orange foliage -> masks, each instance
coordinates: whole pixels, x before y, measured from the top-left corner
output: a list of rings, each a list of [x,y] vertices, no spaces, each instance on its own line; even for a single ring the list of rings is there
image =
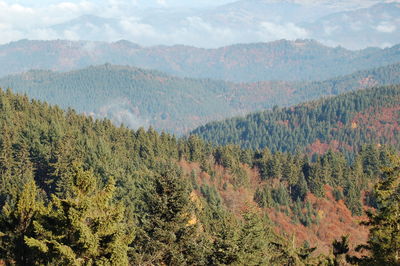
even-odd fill
[[[368,237],[368,228],[360,225],[360,221],[365,220],[367,217],[353,217],[350,211],[342,200],[336,201],[333,195],[332,188],[327,185],[325,186],[326,198],[317,198],[313,194],[309,193],[306,197],[316,211],[317,215],[314,219],[319,218],[319,222],[308,227],[301,224],[294,224],[291,218],[282,212],[275,209],[265,209],[271,219],[276,226],[275,232],[289,236],[294,236],[298,246],[301,246],[306,240],[318,249],[313,254],[328,254],[331,250],[331,243],[343,235],[350,234],[350,242],[354,245],[365,243]],[[199,163],[191,163],[184,161],[180,161],[179,164],[182,168],[184,172],[188,175],[194,170],[197,174],[197,181],[199,185],[203,184],[214,185],[219,191],[225,205],[234,213],[238,216],[248,207],[258,208],[256,204],[253,200],[254,191],[266,181],[261,181],[257,170],[243,165],[249,178],[249,182],[246,186],[235,189],[229,182],[233,179],[228,170],[218,165],[213,165],[212,170],[216,173],[213,180],[208,173],[201,172]],[[224,183],[228,184],[224,190],[223,187]],[[195,195],[199,195],[198,191]]]
[[[368,229],[364,226],[360,225],[360,221],[365,219],[365,217],[353,217],[351,213],[342,200],[336,202],[333,196],[331,187],[325,185],[326,198],[318,198],[309,193],[306,199],[312,203],[313,207],[317,212],[320,219],[318,224],[314,224],[309,227],[306,227],[301,224],[293,224],[290,218],[283,213],[278,213],[274,210],[269,210],[270,217],[277,226],[279,232],[289,236],[294,235],[296,239],[297,244],[300,245],[306,240],[318,249],[314,254],[326,254],[330,252],[333,240],[338,239],[343,235],[350,235],[350,243],[354,245],[365,243],[368,237]]]

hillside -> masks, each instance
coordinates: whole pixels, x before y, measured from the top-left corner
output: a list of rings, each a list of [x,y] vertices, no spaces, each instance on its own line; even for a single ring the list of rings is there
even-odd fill
[[[109,64],[63,73],[47,71],[30,71],[19,75],[9,76],[0,80],[0,88],[14,88],[14,92],[25,93],[31,97],[67,108],[73,108],[80,112],[85,112],[96,117],[108,117],[118,124],[123,123],[132,128],[147,127],[151,125],[157,129],[178,133],[183,133],[195,127],[215,119],[227,118],[233,114],[244,114],[250,111],[271,107],[284,97],[286,91],[284,82],[274,84],[266,82],[260,85],[234,84],[229,82],[172,77],[160,72],[147,70],[124,66],[115,66]],[[276,88],[282,88],[282,92],[276,92],[277,96],[269,97],[268,101],[264,102],[267,97]],[[250,100],[256,99],[255,94],[261,95],[256,103],[249,104]],[[253,91],[246,95],[249,90]]]
[[[336,258],[331,252],[331,243],[341,235],[351,233],[352,247],[367,240],[367,230],[358,223],[364,205],[376,206],[370,187],[380,179],[382,166],[392,166],[391,152],[383,147],[368,146],[360,152],[353,165],[346,161],[343,154],[330,152],[311,161],[304,157],[287,154],[272,154],[266,149],[261,152],[242,150],[235,146],[213,147],[194,137],[179,139],[164,133],[140,129],[136,131],[114,126],[107,120],[97,120],[77,114],[71,110],[65,112],[58,108],[7,92],[0,92],[0,261],[19,265],[64,263],[71,264],[86,261],[106,261],[116,265],[139,264],[201,265],[220,264],[243,265],[332,263]],[[319,249],[314,255],[312,245]],[[335,215],[326,215],[334,210]]]
[[[344,92],[380,85],[400,83],[400,63],[367,71],[363,71],[321,82],[298,83],[288,82],[273,82],[235,83],[205,79],[194,79],[173,77],[160,72],[140,69],[126,66],[116,66],[107,64],[75,71],[60,73],[48,71],[31,71],[21,74],[8,76],[0,79],[0,88],[10,88],[19,93],[25,93],[30,97],[58,105],[65,109],[70,107],[80,112],[84,112],[99,117],[108,117],[118,124],[122,122],[132,128],[152,126],[157,129],[182,134],[208,122],[270,108],[276,105],[281,106],[290,106],[308,100],[330,95],[337,95]]]
[[[321,100],[314,101],[282,109],[276,108],[272,111],[267,111],[251,114],[245,117],[234,118],[219,122],[213,122],[193,130],[192,134],[197,135],[206,140],[221,145],[230,144],[237,144],[245,148],[259,149],[266,147],[274,151],[286,151],[290,152],[303,151],[322,153],[329,149],[351,152],[357,151],[365,143],[391,144],[398,148],[400,147],[399,131],[400,86],[390,86],[363,90]]]
[[[75,41],[36,41],[23,40],[0,46],[0,76],[18,73],[32,69],[67,71],[107,63],[132,66],[149,69],[153,69],[181,77],[208,78],[241,82],[249,82],[269,80],[284,80],[288,81],[299,80],[322,80],[350,73],[395,63],[400,62],[400,45],[385,49],[371,48],[353,52],[340,47],[331,48],[311,40],[305,40],[289,41],[283,40],[266,43],[239,44],[213,49],[204,49],[182,45],[142,47],[127,41],[121,41],[113,43]]]

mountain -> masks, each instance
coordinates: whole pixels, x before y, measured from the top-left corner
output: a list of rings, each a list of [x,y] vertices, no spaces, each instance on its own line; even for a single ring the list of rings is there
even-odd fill
[[[132,128],[152,126],[159,130],[165,130],[179,134],[186,133],[194,128],[211,121],[271,108],[276,105],[283,106],[290,106],[308,100],[330,95],[337,95],[344,92],[366,88],[377,85],[400,84],[400,63],[368,71],[364,71],[322,82],[298,83],[276,82],[235,83],[205,79],[194,79],[173,77],[157,71],[146,70],[125,66],[116,66],[107,64],[69,72],[57,72],[34,70],[21,74],[8,76],[0,79],[0,88],[12,88],[14,92],[25,93],[33,98],[56,104],[65,109],[71,107],[79,111],[98,117],[108,117],[118,124],[123,123]]]
[[[360,43],[368,44],[368,46],[376,46],[380,47],[393,45],[397,43],[400,37],[400,5],[397,1],[390,3],[380,3],[367,8],[335,13],[322,17],[311,23],[304,23],[303,26],[310,32],[310,36],[324,43],[328,43],[332,45],[340,45],[352,49],[360,49]]]
[[[207,141],[221,145],[236,144],[244,148],[260,149],[266,147],[274,151],[286,151],[290,152],[301,151],[307,151],[311,153],[323,153],[330,149],[351,153],[359,150],[364,143],[376,143],[380,145],[389,144],[397,148],[400,147],[399,131],[400,115],[400,85],[396,86],[382,87],[362,90],[324,99],[310,102],[291,107],[281,109],[277,108],[271,111],[258,112],[247,116],[229,119],[219,122],[213,122],[193,130],[192,134],[197,135]]]
[[[107,63],[133,66],[142,68],[159,70],[172,75],[183,77],[219,79],[240,82],[250,82],[268,80],[322,80],[358,71],[400,62],[400,45],[385,49],[373,48],[356,51],[351,51],[340,47],[334,48],[327,47],[315,41],[309,40],[286,41],[284,40],[267,43],[241,44],[214,49],[203,49],[187,46],[164,46],[144,47],[125,41],[110,43],[79,41],[35,41],[24,40],[0,46],[0,76],[36,69],[66,71]]]
[[[306,1],[294,0],[233,0],[231,1],[217,1],[213,4],[209,1],[187,1],[179,4],[168,1],[168,3],[150,1],[132,4],[121,2],[110,3],[104,2],[78,8],[71,13],[63,14],[62,5],[55,9],[49,8],[50,12],[59,12],[63,15],[55,21],[46,17],[45,9],[32,7],[32,3],[19,5],[31,9],[29,17],[34,18],[34,14],[44,16],[43,21],[35,22],[33,28],[31,23],[14,25],[17,19],[23,19],[23,13],[16,13],[16,18],[7,18],[3,21],[4,27],[3,42],[16,40],[17,36],[28,36],[33,39],[65,39],[99,41],[113,41],[127,38],[131,41],[145,46],[160,45],[187,45],[208,48],[215,48],[240,43],[249,43],[268,42],[283,39],[293,40],[300,39],[314,39],[330,46],[337,45],[351,49],[362,49],[373,46],[387,47],[398,43],[399,30],[400,24],[398,20],[400,9],[397,1],[363,0],[341,1],[319,0]],[[102,9],[110,9],[109,12],[97,12]]]
[[[221,119],[236,114],[242,114],[258,108],[272,107],[285,93],[278,92],[276,97],[271,99],[269,103],[262,102],[275,88],[272,84],[267,83],[256,86],[237,84],[220,81],[180,78],[169,76],[163,73],[124,66],[116,66],[107,64],[75,71],[62,73],[47,71],[34,70],[18,75],[13,75],[1,79],[0,86],[4,88],[13,88],[14,92],[25,93],[34,98],[57,104],[65,109],[71,107],[80,112],[85,112],[98,117],[108,117],[118,124],[123,123],[131,128],[146,127],[151,125],[160,130],[164,129],[176,133],[186,132],[190,129],[214,119]],[[258,92],[260,96],[256,103],[249,104],[251,99],[255,99]],[[285,88],[285,83],[281,82],[275,86]],[[246,94],[250,89],[251,93]]]
[[[357,244],[365,243],[368,237],[366,227],[359,224],[363,207],[372,206],[377,207],[371,187],[380,180],[381,168],[392,166],[390,150],[372,145],[360,152],[353,163],[346,161],[343,154],[330,152],[311,161],[306,157],[287,154],[271,154],[267,148],[262,151],[243,150],[232,145],[212,147],[196,137],[178,139],[169,134],[140,129],[136,131],[112,125],[109,120],[96,120],[68,111],[15,94],[8,90],[0,92],[0,221],[0,262],[21,265],[30,265],[35,263],[52,264],[98,260],[123,265],[155,264],[183,265],[187,264],[206,265],[249,265],[327,264],[335,260],[331,243],[341,235],[351,234],[352,248]]]

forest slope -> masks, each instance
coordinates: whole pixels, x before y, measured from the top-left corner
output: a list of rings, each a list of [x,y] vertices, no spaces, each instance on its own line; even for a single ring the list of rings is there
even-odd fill
[[[331,242],[341,234],[352,233],[352,239],[357,243],[366,241],[366,230],[357,223],[364,204],[375,205],[370,189],[382,174],[381,167],[390,165],[390,149],[367,146],[357,156],[353,165],[346,161],[343,154],[330,152],[311,161],[306,157],[283,154],[271,154],[268,149],[258,152],[243,150],[235,146],[213,147],[194,137],[179,139],[165,133],[159,134],[152,129],[135,131],[122,127],[116,127],[108,120],[97,120],[36,101],[7,91],[0,94],[0,260],[19,265],[29,265],[35,262],[54,264],[62,262],[69,264],[85,260],[119,261],[118,265],[135,264],[195,264],[199,265],[222,264],[277,265],[332,262]],[[310,244],[315,245],[324,256],[311,256]],[[298,236],[297,241],[289,241],[291,234]],[[363,197],[361,191],[368,192],[369,197]],[[279,228],[280,235],[276,234],[274,228]],[[333,210],[337,215],[326,215]]]
[[[400,116],[400,86],[388,86],[357,91],[338,96],[310,102],[291,107],[255,113],[244,117],[234,118],[219,122],[212,122],[191,132],[208,141],[221,145],[230,144],[236,144],[246,148],[260,149],[266,147],[274,151],[305,151],[323,153],[328,149],[339,150],[350,152],[357,151],[365,143],[390,144],[400,148],[399,130]]]

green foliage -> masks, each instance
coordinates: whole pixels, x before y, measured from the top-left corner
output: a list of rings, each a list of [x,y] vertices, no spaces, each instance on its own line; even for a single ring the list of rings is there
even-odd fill
[[[360,200],[361,196],[361,190],[355,186],[354,181],[349,181],[345,188],[344,193],[346,199],[345,201],[347,206],[351,211],[353,215],[358,215],[358,216],[362,215],[362,205]]]
[[[102,190],[98,189],[96,180],[92,172],[83,170],[79,164],[74,163],[71,170],[72,176],[71,196],[60,198],[54,195],[46,213],[42,214],[40,219],[33,221],[34,233],[31,237],[25,236],[25,243],[30,249],[35,250],[34,262],[44,264],[75,265],[128,265],[128,259],[127,255],[128,245],[132,240],[131,234],[127,230],[127,225],[124,221],[124,207],[111,203],[116,186],[113,179]]]
[[[375,189],[377,200],[378,208],[376,212],[369,212],[367,213],[369,220],[365,224],[370,226],[370,235],[367,245],[360,246],[359,249],[365,248],[371,251],[371,257],[365,257],[361,260],[361,264],[366,265],[400,265],[400,159],[397,157],[393,159],[394,167],[385,168],[383,178],[381,182],[377,184]]]
[[[257,211],[252,210],[253,201],[248,203],[249,211],[240,214],[231,212],[230,205],[236,202],[228,197],[235,193],[254,191],[253,199],[265,214],[265,208],[275,207],[275,211],[284,211],[295,223],[299,222],[307,226],[317,223],[316,211],[307,198],[307,193],[312,192],[323,197],[326,184],[344,192],[344,201],[350,206],[361,199],[356,190],[366,189],[370,183],[376,182],[376,174],[381,172],[380,167],[393,165],[387,160],[392,151],[384,146],[378,148],[365,146],[353,161],[347,161],[344,154],[331,151],[324,155],[315,155],[313,161],[300,154],[272,153],[267,147],[261,151],[243,150],[234,145],[213,147],[195,136],[178,139],[166,133],[159,134],[153,129],[130,130],[122,126],[117,128],[108,120],[97,120],[76,114],[73,110],[66,111],[7,92],[0,92],[0,255],[2,260],[19,265],[29,265],[33,261],[44,264],[126,264],[128,260],[132,264],[199,265],[244,264],[291,265],[304,263],[310,259],[307,249],[302,250],[273,233],[274,225]],[[259,170],[261,180],[247,177],[248,167],[255,172]]]
[[[257,189],[254,195],[254,201],[258,204],[260,208],[270,208],[274,206],[275,204],[274,199],[273,199],[271,190],[269,186],[264,186],[261,188],[257,188]]]
[[[116,123],[124,122],[128,126],[134,128],[150,125],[157,129],[182,134],[207,122],[279,106],[289,106],[325,96],[337,95],[341,93],[378,85],[398,84],[400,81],[398,75],[400,64],[393,65],[367,71],[363,71],[321,82],[277,82],[235,83],[218,80],[181,78],[155,71],[131,67],[106,64],[73,71],[60,73],[40,70],[34,70],[18,75],[12,75],[0,79],[0,87],[13,89],[20,93],[25,93],[35,99],[58,105],[63,108],[73,108],[80,112],[93,113],[98,117],[108,117]],[[268,128],[264,128],[264,116],[252,118],[250,123],[237,123],[239,131],[233,133],[232,128],[211,134],[208,138],[218,139],[219,144],[237,143],[246,148],[268,147],[272,150],[293,151],[296,147],[295,140],[302,146],[307,139],[296,139],[292,136],[306,133],[295,130],[292,135],[284,133],[287,131],[285,124],[267,123]],[[349,121],[352,116],[351,112],[337,113],[324,110],[323,114],[300,121],[312,127],[315,119],[328,122],[335,119],[338,114],[342,123]],[[322,126],[304,138],[310,138],[326,133]],[[362,79],[374,79],[374,84],[360,85]],[[252,139],[251,145],[239,144],[239,139]],[[263,81],[275,70],[276,66],[261,76]],[[275,142],[275,136],[271,139],[272,132],[281,135],[281,141]],[[234,77],[240,76],[246,73],[255,73],[240,70]],[[293,77],[294,73],[290,71],[290,75],[279,76],[285,80],[289,77]],[[281,115],[280,123],[286,121],[288,115]],[[320,67],[317,72],[319,81],[322,77]],[[261,138],[260,133],[267,133]],[[275,76],[272,80],[280,80]],[[280,113],[278,109],[272,113]],[[298,70],[304,70],[303,65]],[[230,67],[229,72],[234,70]],[[290,129],[294,126],[289,124]],[[266,118],[271,118],[268,114]]]
[[[305,198],[308,191],[308,186],[303,173],[301,173],[299,178],[296,184],[291,187],[291,195],[293,200],[295,200],[299,199],[303,201]]]
[[[270,260],[272,254],[269,253],[269,248],[271,236],[268,234],[271,234],[262,222],[260,217],[252,210],[246,210],[243,215],[242,227],[239,233],[238,240],[238,246],[240,247],[238,251],[238,256],[239,258],[237,262],[240,265],[266,265]]]
[[[157,168],[160,169],[159,175],[150,177],[150,181],[149,188],[141,192],[141,200],[138,206],[142,214],[138,219],[138,229],[134,240],[131,245],[134,250],[133,261],[134,264],[151,264],[184,265],[203,264],[204,254],[204,245],[196,215],[194,212],[193,203],[190,199],[190,191],[186,183],[183,181],[180,170],[172,163],[160,163]]]
[[[233,118],[218,122],[212,122],[193,130],[191,134],[197,135],[207,141],[220,145],[234,144],[239,145],[243,148],[262,149],[266,147],[274,152],[280,151],[294,153],[300,149],[302,152],[310,148],[312,144],[329,144],[337,142],[341,151],[348,153],[350,148],[353,153],[359,151],[363,144],[369,143],[390,144],[400,147],[400,142],[396,134],[398,128],[388,132],[380,132],[377,124],[368,125],[368,121],[352,124],[358,113],[372,116],[381,114],[383,108],[397,107],[400,99],[400,86],[388,86],[349,93],[339,96],[306,103],[291,107],[268,111],[259,112],[242,117]],[[370,169],[365,168],[368,174],[374,175],[378,170],[376,166],[379,160],[379,154],[374,154],[373,148],[362,162],[369,165]],[[336,173],[340,175],[341,171],[340,167],[335,167]],[[343,159],[338,158],[337,165],[342,164]],[[375,123],[396,123],[395,121],[381,122],[379,121]]]
[[[25,245],[24,237],[31,235],[34,233],[33,221],[35,220],[47,211],[42,201],[38,197],[38,190],[33,180],[27,183],[26,183],[22,191],[17,196],[15,205],[8,202],[2,207],[0,218],[0,258],[9,264],[28,265],[33,262],[32,258],[36,252]]]

